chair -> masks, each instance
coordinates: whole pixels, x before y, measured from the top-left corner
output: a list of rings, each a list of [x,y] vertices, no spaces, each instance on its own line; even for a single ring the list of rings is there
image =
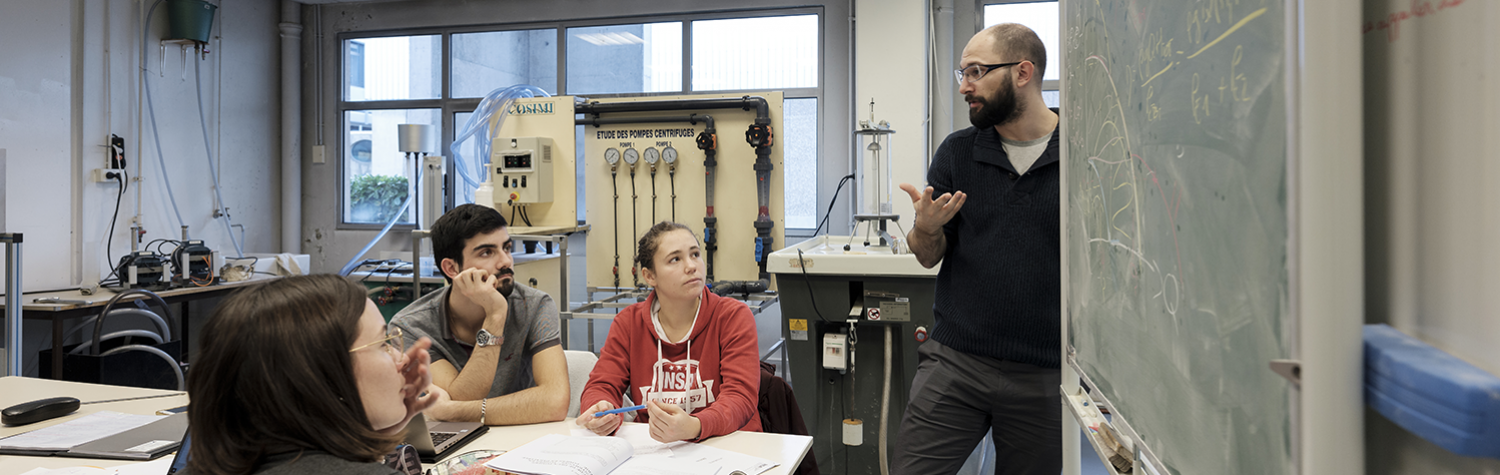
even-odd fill
[[[89,326],[93,327],[93,335],[85,337],[84,341],[66,353],[64,365],[73,369],[65,372],[69,380],[117,385],[185,390],[185,380],[183,369],[173,354],[180,351],[180,341],[173,340],[170,328],[163,315],[169,315],[168,305],[157,294],[141,289],[129,289],[115,295],[103,308],[101,312],[63,334],[67,335]],[[156,327],[157,332],[135,329],[103,333],[106,319],[132,315],[147,319]],[[125,297],[142,296],[145,302],[158,306],[162,313],[158,314],[134,302],[124,302]],[[104,342],[123,341],[124,344],[105,350]],[[149,344],[138,343],[139,339],[149,340]],[[165,365],[165,376],[160,368],[161,363]]]
[[[564,352],[568,368],[570,389],[570,395],[568,417],[577,417],[581,409],[580,404],[581,394],[588,382],[590,374],[598,359],[594,353],[586,351],[566,350]]]
[[[758,397],[758,409],[764,433],[773,433],[803,435],[810,435],[802,417],[801,412],[791,388],[781,377],[775,375],[775,366],[765,362],[760,362],[760,387]],[[788,467],[796,475],[819,475],[819,469],[815,459],[810,452],[796,468]]]

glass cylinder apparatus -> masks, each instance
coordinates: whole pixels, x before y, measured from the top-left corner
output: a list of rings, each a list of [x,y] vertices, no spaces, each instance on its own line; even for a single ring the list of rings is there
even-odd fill
[[[859,141],[856,169],[856,188],[858,197],[856,215],[882,216],[894,214],[891,199],[892,186],[890,157],[892,136],[894,132],[884,120],[875,125],[870,121],[860,121],[860,128],[854,132]]]

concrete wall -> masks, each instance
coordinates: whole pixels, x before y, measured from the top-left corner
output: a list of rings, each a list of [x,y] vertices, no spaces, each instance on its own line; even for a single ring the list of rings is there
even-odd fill
[[[13,45],[0,50],[0,147],[6,148],[8,165],[4,175],[6,199],[6,231],[25,233],[23,269],[32,271],[25,276],[26,288],[54,288],[68,284],[73,277],[73,253],[69,246],[73,229],[67,223],[73,220],[75,187],[71,138],[73,98],[73,5],[69,2],[42,0],[22,0],[6,3],[0,16],[0,44]]]
[[[245,225],[247,251],[275,251],[277,154],[275,6],[261,2],[226,2],[218,11],[207,59],[184,58],[179,47],[168,45],[163,59],[158,41],[166,30],[165,7],[157,8],[147,36],[146,60],[158,129],[155,136],[138,98],[142,14],[151,5],[124,1],[82,0],[67,2],[29,0],[8,3],[0,20],[0,41],[13,46],[0,53],[0,142],[10,150],[12,165],[6,174],[10,230],[27,233],[26,289],[33,290],[67,287],[108,272],[108,263],[129,250],[127,239],[130,217],[139,214],[149,238],[180,238],[178,214],[194,235],[216,249],[233,249],[225,226],[212,218],[213,188],[206,157],[210,151],[220,165],[223,197],[236,224]],[[109,133],[126,138],[130,175],[142,181],[133,184],[121,200],[112,253],[103,251],[119,185],[93,183],[88,176],[91,169],[104,167]],[[155,147],[159,135],[178,210],[169,203]],[[196,92],[200,74],[209,148],[205,148]]]
[[[925,186],[928,156],[927,118],[928,96],[927,38],[928,10],[926,3],[906,0],[856,0],[855,5],[854,109],[856,120],[870,120],[870,104],[873,99],[875,120],[887,120],[896,132],[891,138],[891,203],[895,212],[901,216],[899,223],[910,231],[914,216],[911,198],[898,188],[901,183],[910,183],[920,188]],[[938,143],[951,131],[934,131],[932,140]]]
[[[212,217],[215,200],[207,155],[216,159],[224,199],[235,224],[245,226],[245,252],[278,250],[278,217],[277,14],[275,2],[220,1],[206,59],[168,44],[163,55],[159,40],[167,32],[166,6],[157,8],[146,34],[145,59],[141,59],[142,18],[153,2],[110,0],[19,0],[0,6],[0,44],[12,45],[0,51],[0,145],[7,149],[9,165],[4,175],[7,231],[25,233],[25,290],[32,291],[73,287],[108,275],[110,265],[129,250],[128,237],[131,217],[138,216],[146,231],[145,239],[181,237],[178,214],[195,239],[204,239],[210,247],[233,253],[226,225]],[[89,179],[90,169],[106,167],[106,146],[110,133],[124,137],[131,179],[139,178],[121,198],[111,253],[104,250],[120,185],[94,183]],[[140,66],[146,66],[158,128],[154,132],[138,92]],[[45,324],[28,322],[27,342],[46,341],[31,334],[45,331]],[[177,204],[175,212],[166,195],[165,180],[169,178]],[[167,173],[164,177],[155,146],[159,137]],[[200,121],[197,87],[202,91],[204,121]]]

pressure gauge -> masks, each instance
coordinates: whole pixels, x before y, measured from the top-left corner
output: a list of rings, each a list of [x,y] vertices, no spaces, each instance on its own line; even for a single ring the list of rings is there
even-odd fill
[[[608,148],[605,152],[604,157],[607,163],[611,166],[616,166],[620,159],[620,152],[615,148]]]
[[[663,149],[661,153],[662,157],[666,164],[670,165],[674,165],[678,155],[676,149],[670,146],[668,146]]]
[[[648,165],[655,167],[659,159],[660,155],[659,151],[653,147],[649,147],[644,150],[644,159]]]
[[[633,148],[628,148],[624,151],[623,156],[625,162],[632,167],[635,166],[639,159],[639,152]]]

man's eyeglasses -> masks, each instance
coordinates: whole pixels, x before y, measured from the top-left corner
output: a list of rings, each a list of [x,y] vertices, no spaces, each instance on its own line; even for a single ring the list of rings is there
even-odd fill
[[[386,337],[382,339],[349,350],[350,354],[382,343],[386,346],[387,351],[393,351],[396,356],[404,353],[404,345],[403,334],[399,327],[389,326],[386,333]]]
[[[972,65],[966,68],[954,70],[955,78],[961,87],[966,81],[971,83],[977,81],[993,70],[1005,67],[1017,65],[1025,61],[1018,61],[1006,63],[985,65],[981,64]]]

